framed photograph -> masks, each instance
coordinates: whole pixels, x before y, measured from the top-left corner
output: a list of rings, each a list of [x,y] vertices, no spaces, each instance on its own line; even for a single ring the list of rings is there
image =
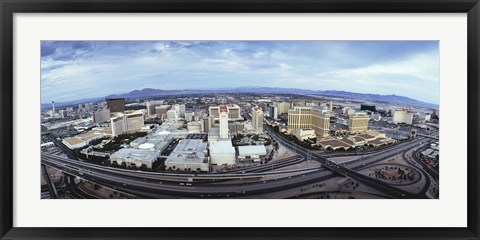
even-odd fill
[[[1,165],[1,239],[98,238],[143,239],[359,239],[364,238],[395,239],[479,239],[478,185],[479,33],[479,0],[461,1],[310,1],[297,3],[292,1],[129,1],[28,1],[1,1],[2,26]]]

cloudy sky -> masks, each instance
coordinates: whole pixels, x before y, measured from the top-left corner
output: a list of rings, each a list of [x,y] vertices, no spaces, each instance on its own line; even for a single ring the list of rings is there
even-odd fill
[[[318,90],[340,90],[363,93],[390,94],[400,95],[427,102],[439,104],[439,53],[437,41],[201,41],[41,41],[41,98],[42,103],[67,101],[93,97],[102,97],[110,94],[123,93],[142,88],[175,89],[202,89],[249,86],[288,87]]]

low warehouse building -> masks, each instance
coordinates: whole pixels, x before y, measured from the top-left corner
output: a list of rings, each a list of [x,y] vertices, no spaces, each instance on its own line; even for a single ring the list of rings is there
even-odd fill
[[[153,162],[157,161],[160,155],[160,151],[155,151],[140,149],[127,148],[125,149],[121,149],[110,156],[110,163],[115,164],[122,165],[128,168],[139,168],[144,167],[150,169],[152,169]]]
[[[239,159],[253,159],[254,161],[258,161],[267,154],[265,146],[261,145],[255,145],[253,146],[239,146],[238,149],[239,156],[238,154]]]
[[[207,148],[207,143],[204,143],[202,139],[185,139],[180,141],[173,151],[168,157],[165,162],[165,166],[167,170],[193,171],[200,171],[209,172],[209,160],[206,156]]]
[[[210,142],[210,147],[209,147],[211,159],[211,163],[213,164],[220,165],[231,165],[235,164],[235,153],[236,155],[235,149],[232,145],[231,141],[229,140],[227,141],[218,141]]]
[[[62,143],[66,145],[68,148],[73,149],[80,148],[85,146],[91,142],[92,140],[104,137],[108,137],[112,136],[112,133],[110,128],[104,127],[96,127],[89,131],[75,136],[74,137],[70,137],[63,139]]]
[[[313,129],[306,129],[298,128],[300,129],[295,129],[293,132],[294,136],[300,141],[303,141],[307,139],[311,139],[316,138],[315,130]]]

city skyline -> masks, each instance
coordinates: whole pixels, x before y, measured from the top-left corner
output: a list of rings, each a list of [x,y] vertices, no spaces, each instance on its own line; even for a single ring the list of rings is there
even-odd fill
[[[41,94],[43,103],[54,101],[59,102],[98,97],[128,92],[135,89],[154,88],[167,90],[186,89],[205,89],[248,86],[298,88],[305,88],[315,90],[341,90],[362,93],[372,93],[386,95],[395,94],[430,103],[439,104],[439,66],[438,41],[112,41],[41,41]]]
[[[379,97],[378,102],[367,103],[358,98],[323,99],[315,95],[254,94],[248,91],[222,94],[171,95],[148,97],[148,92],[137,92],[139,98],[129,104],[125,98],[109,98],[97,102],[64,107],[52,106],[41,113],[41,162],[42,166],[41,193],[42,199],[145,199],[149,198],[266,199],[389,199],[439,199],[440,127],[440,115],[437,109],[405,108],[398,106],[385,106]]]

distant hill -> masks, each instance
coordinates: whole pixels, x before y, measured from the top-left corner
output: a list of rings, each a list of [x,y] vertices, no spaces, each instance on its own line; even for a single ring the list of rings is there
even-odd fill
[[[141,98],[158,96],[177,95],[219,93],[272,93],[295,94],[303,94],[345,98],[369,101],[377,101],[422,107],[434,108],[438,108],[438,105],[424,102],[402,96],[393,95],[368,94],[349,92],[345,91],[327,90],[326,91],[292,88],[257,87],[249,86],[244,87],[208,89],[202,90],[196,89],[170,90],[166,90],[150,88],[146,88],[139,90],[134,90],[130,92],[121,94],[114,94],[98,98],[93,98],[64,102],[57,102],[54,104],[58,107],[62,107],[76,105],[83,103],[90,102],[95,103],[103,101],[107,98]],[[51,103],[42,103],[42,108],[51,108]]]
[[[340,97],[349,98],[362,100],[369,101],[379,101],[391,103],[397,103],[422,107],[434,108],[438,108],[437,104],[428,103],[417,100],[402,96],[394,95],[367,94],[341,91],[326,90],[328,91],[318,91],[324,96]]]

